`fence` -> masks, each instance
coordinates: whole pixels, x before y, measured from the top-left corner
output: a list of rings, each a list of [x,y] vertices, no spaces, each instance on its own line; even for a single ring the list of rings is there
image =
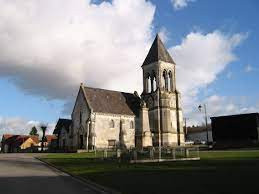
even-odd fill
[[[107,159],[117,159],[120,161],[128,161],[131,163],[135,163],[156,162],[171,161],[192,160],[198,160],[200,159],[199,154],[199,147],[195,146],[191,147],[189,147],[183,146],[185,147],[161,148],[162,149],[152,147],[141,150],[133,149],[124,150],[120,149],[115,149],[113,150],[107,149],[95,151],[95,156],[100,158]]]

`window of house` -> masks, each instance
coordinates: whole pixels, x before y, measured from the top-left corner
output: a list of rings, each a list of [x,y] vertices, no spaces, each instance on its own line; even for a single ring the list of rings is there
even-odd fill
[[[114,128],[115,126],[114,120],[111,120],[110,123],[110,128]]]
[[[130,121],[130,129],[133,129],[134,127],[134,122],[132,121]]]

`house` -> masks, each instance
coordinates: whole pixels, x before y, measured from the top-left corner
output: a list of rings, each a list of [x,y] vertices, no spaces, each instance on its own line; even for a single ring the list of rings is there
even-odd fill
[[[3,149],[2,149],[4,153],[13,152],[31,152],[35,149],[37,149],[39,142],[38,136],[17,135],[15,135],[3,134],[2,143]]]
[[[53,148],[53,144],[56,144],[53,142],[57,141],[57,136],[55,135],[45,135],[45,140],[43,142],[43,150],[45,151],[51,148],[52,146]],[[42,138],[40,141],[38,150],[41,151],[42,142]]]
[[[57,149],[61,149],[66,150],[69,145],[71,138],[69,136],[69,131],[71,128],[72,120],[70,119],[65,119],[59,118],[59,119],[57,123],[53,132],[53,134],[57,136]]]
[[[39,137],[37,136],[25,136],[23,140],[22,138],[22,142],[21,139],[18,139],[15,143],[16,146],[14,147],[18,147],[21,149],[19,150],[24,150],[32,148],[37,148],[39,144]]]
[[[46,147],[50,147],[53,142],[53,141],[57,140],[57,137],[54,135],[46,135],[46,140],[45,145]]]
[[[1,142],[1,152],[7,153],[9,148],[8,149],[8,144],[6,142],[7,139],[13,136],[12,134],[3,134]]]
[[[156,147],[160,145],[165,147],[183,145],[185,141],[185,137],[183,129],[183,123],[181,101],[181,96],[176,87],[176,65],[158,35],[157,35],[141,67],[143,72],[143,92],[139,96],[137,92],[131,93],[89,87],[82,84],[80,85],[78,93],[71,117],[72,118],[70,130],[63,130],[64,133],[60,133],[61,137],[61,145],[67,145],[72,150],[83,149],[87,150],[92,149],[116,147],[125,148],[136,147],[140,149],[152,146]]]

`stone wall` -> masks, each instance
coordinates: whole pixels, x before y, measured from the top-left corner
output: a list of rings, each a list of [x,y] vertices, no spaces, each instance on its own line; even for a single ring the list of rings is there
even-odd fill
[[[90,108],[86,102],[84,96],[83,90],[80,86],[80,88],[75,105],[72,115],[72,129],[67,136],[66,141],[70,145],[71,149],[87,149],[87,143],[89,144],[88,148],[91,149],[94,147],[99,148],[108,148],[108,140],[115,140],[118,146],[122,139],[126,147],[131,147],[135,146],[135,126],[138,125],[135,120],[135,116],[125,115],[118,115],[105,113],[101,113],[91,112]],[[80,147],[80,137],[83,137],[83,147]],[[114,122],[114,127],[110,127],[111,120],[115,121]],[[70,142],[69,140],[69,136],[73,136]],[[133,123],[133,128],[131,128],[131,120]],[[62,141],[61,139],[60,145],[62,145]],[[81,114],[81,119],[79,118]]]
[[[63,126],[62,129],[61,129],[58,142],[59,142],[59,148],[63,149],[68,148],[70,147],[72,142],[69,136],[69,134],[65,128]]]
[[[72,149],[78,149],[79,147],[79,141],[80,135],[83,135],[84,141],[83,140],[84,144],[83,146],[86,147],[86,137],[87,123],[86,123],[90,116],[90,111],[89,107],[86,102],[85,99],[83,92],[83,90],[80,86],[80,88],[76,101],[72,115],[72,127],[69,134],[70,135],[72,136],[72,140],[70,144],[71,144]],[[81,115],[81,123],[80,120],[80,113]]]
[[[135,145],[135,130],[136,122],[134,116],[120,115],[109,114],[99,113],[95,113],[95,124],[94,128],[96,136],[96,147],[99,148],[108,148],[108,140],[116,140],[116,144],[119,146],[120,139],[120,135],[122,136],[123,140],[124,143],[127,148],[136,146]],[[111,127],[111,123],[113,119],[114,125],[114,127]],[[131,122],[133,122],[133,128],[131,128]]]

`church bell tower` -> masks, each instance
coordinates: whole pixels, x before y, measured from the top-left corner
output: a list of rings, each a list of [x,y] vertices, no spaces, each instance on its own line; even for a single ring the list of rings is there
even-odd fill
[[[185,140],[184,135],[183,129],[183,125],[182,110],[180,102],[181,97],[179,93],[176,88],[176,78],[175,63],[162,42],[158,34],[156,37],[144,61],[142,66],[143,72],[143,91],[141,95],[141,98],[145,103],[148,109],[148,120],[152,137],[153,146],[159,146],[159,142],[161,146],[174,146],[183,144]]]

